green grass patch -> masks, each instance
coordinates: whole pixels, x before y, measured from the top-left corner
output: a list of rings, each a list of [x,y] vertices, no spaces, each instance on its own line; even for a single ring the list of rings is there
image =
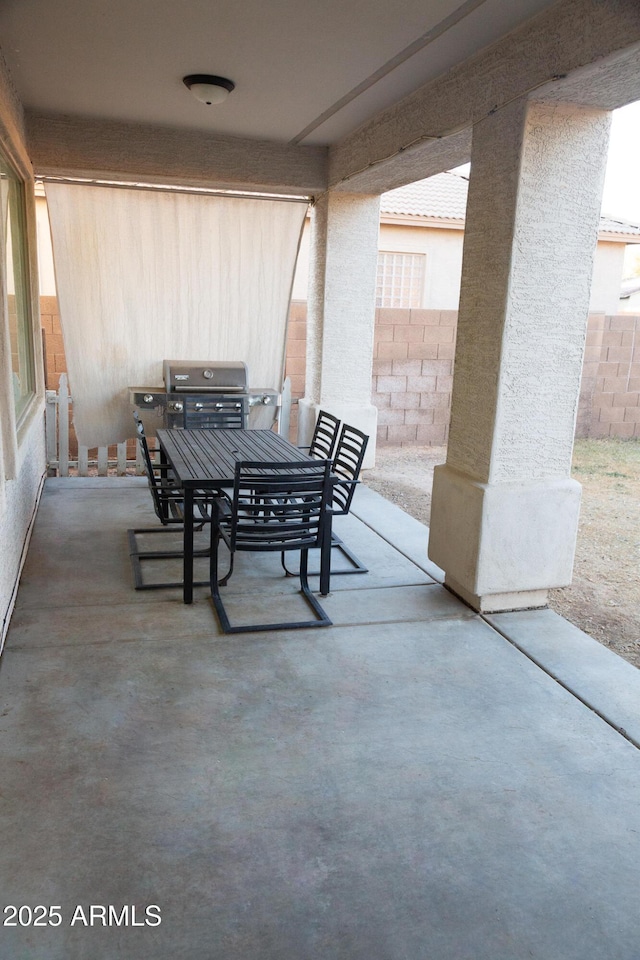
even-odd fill
[[[587,477],[592,476],[612,477],[624,479],[632,479],[640,476],[640,440],[623,440],[610,438],[608,439],[581,439],[575,441],[573,456],[573,473]]]

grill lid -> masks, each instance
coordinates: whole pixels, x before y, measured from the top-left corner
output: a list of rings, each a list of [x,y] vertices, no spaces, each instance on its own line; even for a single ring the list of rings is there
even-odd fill
[[[184,361],[164,360],[164,377],[165,387],[168,393],[174,392],[245,393],[248,389],[248,376],[247,365],[241,361]]]

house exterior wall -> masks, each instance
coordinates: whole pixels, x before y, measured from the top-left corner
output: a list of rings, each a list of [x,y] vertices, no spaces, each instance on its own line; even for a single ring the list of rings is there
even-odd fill
[[[624,243],[608,241],[600,238],[597,245],[591,287],[590,304],[589,309],[591,313],[616,314],[618,307],[621,284],[623,274],[626,245]]]
[[[464,230],[419,224],[394,224],[381,221],[378,247],[381,251],[424,254],[426,258],[425,277],[421,308],[433,310],[457,310],[460,292]],[[620,310],[635,310],[637,306],[625,306],[630,301],[619,301],[626,246],[624,242],[607,240],[601,235],[595,253],[590,305],[590,312],[614,315]],[[293,300],[306,301],[309,271],[309,224],[306,220],[293,283]]]
[[[46,467],[43,414],[43,385],[37,372],[36,395],[16,436],[12,405],[13,399],[8,391],[0,390],[0,451],[4,451],[4,457],[0,453],[0,650],[4,641],[15,599],[17,584]],[[5,150],[19,169],[27,176],[28,164],[26,157],[22,112],[0,62],[0,126]],[[0,356],[4,356],[11,345],[6,342],[8,329],[0,317]],[[28,229],[29,241],[35,245],[35,230],[32,222]],[[36,369],[40,362],[40,351],[36,342]]]
[[[15,599],[17,582],[25,555],[33,517],[38,501],[46,465],[44,430],[42,418],[31,422],[30,428],[21,441],[17,473],[15,478],[6,482],[4,499],[0,509],[0,649],[4,641]]]
[[[460,286],[464,233],[462,229],[448,229],[436,227],[388,224],[382,223],[380,228],[379,249],[384,251],[406,253],[417,253],[425,255],[426,259],[423,295],[421,308],[431,310],[457,310],[460,292]]]
[[[380,251],[424,254],[426,258],[425,275],[422,302],[422,309],[457,310],[459,297],[464,234],[463,230],[424,226],[390,224],[381,222],[378,246]],[[309,221],[304,228],[293,284],[293,300],[306,301],[309,271]]]

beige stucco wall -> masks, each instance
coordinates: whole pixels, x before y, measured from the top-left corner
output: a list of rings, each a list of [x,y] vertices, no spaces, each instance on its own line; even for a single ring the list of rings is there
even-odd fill
[[[600,239],[598,243],[594,263],[589,311],[593,313],[615,314],[618,308],[620,289],[623,273],[623,267],[626,247],[624,243],[608,241]]]
[[[37,396],[17,434],[13,414],[13,398],[6,389],[0,389],[0,498],[0,649],[3,644],[15,598],[17,583],[46,466],[45,453],[43,411],[43,383],[37,305],[35,301],[34,335],[36,339]],[[5,150],[25,176],[29,176],[29,166],[24,145],[24,135],[21,106],[17,101],[0,62],[0,128]],[[0,355],[4,369],[5,359],[10,348],[7,329],[4,318],[0,317]],[[35,245],[35,229],[29,227],[30,238]]]
[[[458,307],[464,235],[463,229],[449,229],[437,227],[422,227],[382,223],[380,231],[379,249],[383,251],[405,253],[420,253],[426,256],[425,276],[422,309],[443,310],[454,310]]]
[[[44,432],[42,418],[35,418],[31,423],[20,445],[17,477],[5,483],[4,501],[0,509],[0,647],[4,641],[10,615],[15,598],[15,591],[33,516],[37,503],[43,476],[46,469]]]
[[[421,253],[426,255],[425,279],[422,309],[457,309],[459,296],[464,234],[462,230],[381,223],[378,247],[381,251],[408,253]],[[293,286],[293,300],[306,300],[309,268],[309,222],[306,221]]]

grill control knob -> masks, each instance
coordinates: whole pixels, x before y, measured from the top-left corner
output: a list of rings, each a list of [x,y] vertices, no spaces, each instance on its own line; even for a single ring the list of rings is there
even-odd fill
[[[143,402],[149,404],[153,403],[154,399],[153,395],[151,394],[145,394],[143,397]]]
[[[267,405],[270,403],[270,399],[269,395],[266,394],[261,397],[261,401],[260,401],[263,405]]]
[[[203,376],[204,378],[209,380],[213,378],[214,374],[212,370],[210,369],[205,369],[203,372]]]
[[[198,411],[202,410],[204,405],[200,402],[196,402],[194,406],[196,411]]]
[[[175,412],[179,413],[183,411],[183,403],[180,401],[174,401],[170,406],[172,411]]]

